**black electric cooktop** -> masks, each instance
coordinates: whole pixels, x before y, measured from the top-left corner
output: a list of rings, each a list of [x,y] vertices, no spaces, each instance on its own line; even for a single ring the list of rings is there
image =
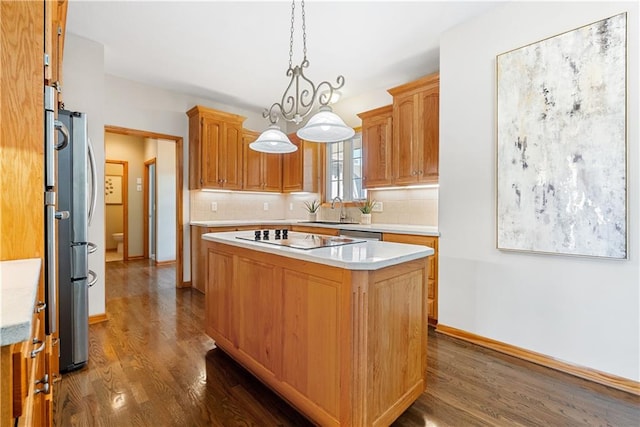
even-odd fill
[[[254,231],[244,232],[240,235],[236,236],[237,239],[245,240],[274,245],[306,250],[319,248],[332,247],[365,242],[365,240],[360,240],[347,237],[322,235],[288,231],[284,230],[256,230]]]

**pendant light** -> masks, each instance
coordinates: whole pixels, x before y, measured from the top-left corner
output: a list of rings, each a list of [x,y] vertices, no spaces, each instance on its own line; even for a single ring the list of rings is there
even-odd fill
[[[280,116],[287,121],[299,124],[310,114],[316,102],[320,105],[319,112],[310,119],[306,126],[298,130],[297,134],[300,138],[312,142],[332,143],[349,139],[355,134],[354,130],[346,125],[342,119],[332,111],[329,105],[334,95],[344,84],[344,79],[341,75],[336,78],[336,87],[327,81],[323,81],[316,85],[304,75],[304,69],[308,67],[306,40],[306,28],[304,0],[301,0],[303,44],[303,61],[294,67],[292,63],[295,15],[295,0],[293,0],[291,7],[291,18],[289,60],[289,67],[286,73],[291,79],[280,101],[275,103],[263,112],[263,117],[267,118],[272,125],[249,147],[258,151],[278,153],[291,152],[297,149],[280,130],[276,124]]]
[[[257,140],[249,145],[250,148],[256,151],[268,153],[289,153],[297,150],[297,146],[292,143],[284,133],[280,130],[279,126],[272,124],[269,128],[260,135]]]

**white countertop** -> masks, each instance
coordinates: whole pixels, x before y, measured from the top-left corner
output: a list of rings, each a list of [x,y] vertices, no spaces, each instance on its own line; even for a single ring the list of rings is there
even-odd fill
[[[333,229],[371,231],[375,232],[419,235],[432,236],[439,236],[438,228],[433,226],[396,224],[375,224],[368,225],[341,223],[337,224],[333,223],[310,222],[302,220],[291,219],[287,220],[234,220],[212,221],[191,221],[189,225],[205,227],[225,227],[254,225],[258,226],[265,225],[304,225],[316,227],[321,227]]]
[[[352,270],[374,270],[433,255],[434,249],[425,246],[378,241],[367,241],[360,243],[306,250],[274,245],[257,241],[243,240],[237,238],[237,236],[253,236],[253,231],[232,231],[234,232],[207,233],[202,235],[203,239],[211,241],[297,259]],[[306,233],[289,232],[290,236],[301,235],[306,235]]]
[[[39,258],[0,262],[0,345],[7,345],[27,340],[30,338],[35,301],[40,277],[41,262]]]

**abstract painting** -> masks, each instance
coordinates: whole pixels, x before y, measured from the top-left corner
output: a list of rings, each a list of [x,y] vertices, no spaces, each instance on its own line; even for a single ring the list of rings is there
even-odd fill
[[[105,204],[122,204],[122,176],[116,175],[105,175]]]
[[[626,141],[626,15],[623,13],[497,56],[497,249],[627,259]]]

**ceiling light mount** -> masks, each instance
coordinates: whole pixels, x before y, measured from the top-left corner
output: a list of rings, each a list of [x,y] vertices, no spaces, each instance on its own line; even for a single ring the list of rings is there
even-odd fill
[[[317,142],[337,142],[351,138],[355,133],[353,129],[349,127],[332,111],[330,105],[335,99],[335,95],[339,94],[338,90],[344,86],[345,79],[341,74],[337,77],[335,86],[328,81],[323,81],[316,85],[304,75],[304,69],[308,67],[306,40],[306,18],[303,0],[301,1],[303,44],[303,58],[300,65],[293,66],[293,49],[295,14],[295,0],[293,0],[291,7],[291,24],[290,31],[289,64],[286,74],[291,79],[281,98],[280,102],[276,102],[263,112],[263,117],[268,119],[271,125],[265,132],[273,132],[274,128],[280,117],[287,121],[300,125],[311,112],[317,102],[320,111],[310,119],[308,124],[297,132],[298,136],[308,141]],[[269,146],[260,145],[261,151],[269,149]],[[286,144],[282,140],[280,144]],[[282,151],[269,151],[273,152],[284,152]],[[296,147],[290,150],[295,151]]]

